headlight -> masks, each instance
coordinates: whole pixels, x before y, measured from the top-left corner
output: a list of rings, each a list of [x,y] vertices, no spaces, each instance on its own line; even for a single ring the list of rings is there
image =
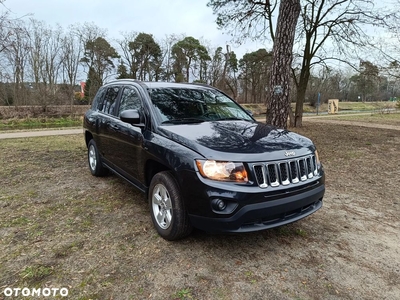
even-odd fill
[[[217,161],[211,160],[196,160],[196,164],[202,176],[214,180],[224,181],[247,182],[248,180],[247,173],[242,163],[228,162]]]

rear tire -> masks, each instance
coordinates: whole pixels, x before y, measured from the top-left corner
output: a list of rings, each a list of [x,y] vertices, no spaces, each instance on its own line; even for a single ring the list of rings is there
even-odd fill
[[[94,140],[93,139],[89,141],[88,146],[88,160],[89,168],[93,176],[103,176],[107,174],[107,169],[103,166],[99,152],[96,144]]]
[[[192,230],[188,215],[181,197],[179,187],[173,175],[168,170],[155,175],[152,180],[150,186],[148,198],[151,215],[154,226],[160,236],[167,240],[171,241],[180,239],[190,234]]]

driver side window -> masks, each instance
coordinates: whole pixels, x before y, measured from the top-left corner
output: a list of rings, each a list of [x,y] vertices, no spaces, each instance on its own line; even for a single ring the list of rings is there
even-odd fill
[[[125,110],[132,109],[140,110],[142,108],[142,104],[138,93],[134,88],[130,87],[125,87],[122,93],[120,103],[119,109],[118,116],[120,116],[120,113]]]

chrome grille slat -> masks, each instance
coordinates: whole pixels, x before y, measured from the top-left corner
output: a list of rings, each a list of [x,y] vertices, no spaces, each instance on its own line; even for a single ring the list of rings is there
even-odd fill
[[[265,169],[262,165],[256,165],[255,164],[254,169],[256,176],[256,178],[258,183],[261,188],[265,188],[268,187],[268,186]]]
[[[268,164],[267,167],[270,185],[274,187],[279,186],[278,170],[277,169],[276,164]]]
[[[262,162],[253,164],[253,168],[257,184],[262,188],[267,188],[268,186],[277,187],[281,185],[286,186],[309,180],[318,175],[318,167],[316,163],[316,158],[313,154],[305,157],[275,162]]]
[[[289,185],[290,183],[289,173],[288,166],[286,162],[279,164],[279,169],[281,177],[281,181],[282,185]]]
[[[297,161],[291,161],[289,162],[290,166],[290,172],[292,180],[292,183],[298,183],[299,181],[298,170]]]
[[[307,178],[306,170],[306,166],[305,159],[300,159],[299,161],[298,159],[300,173],[300,177],[301,181],[305,181]]]

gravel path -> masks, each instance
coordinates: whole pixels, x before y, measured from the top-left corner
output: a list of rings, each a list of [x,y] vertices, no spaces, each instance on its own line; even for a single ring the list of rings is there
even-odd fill
[[[65,135],[78,134],[83,133],[83,128],[77,129],[61,129],[49,130],[27,131],[20,131],[14,132],[0,133],[0,139],[20,138],[29,137],[51,136],[58,135]],[[371,123],[336,120],[327,119],[324,117],[313,116],[315,117],[303,117],[304,122],[326,123],[329,124],[336,124],[365,127],[385,129],[398,130],[400,131],[400,126]],[[262,122],[266,119],[263,118],[258,118],[255,120]]]
[[[61,129],[49,130],[27,131],[22,131],[14,132],[0,133],[0,139],[20,138],[29,137],[51,136],[58,135],[65,135],[78,134],[83,133],[83,128],[78,128],[80,129]]]
[[[313,122],[320,123],[335,124],[343,125],[356,126],[362,127],[377,128],[384,129],[399,130],[400,132],[400,126],[382,124],[358,122],[341,120],[332,120],[321,118],[304,118],[305,123],[306,122]]]

